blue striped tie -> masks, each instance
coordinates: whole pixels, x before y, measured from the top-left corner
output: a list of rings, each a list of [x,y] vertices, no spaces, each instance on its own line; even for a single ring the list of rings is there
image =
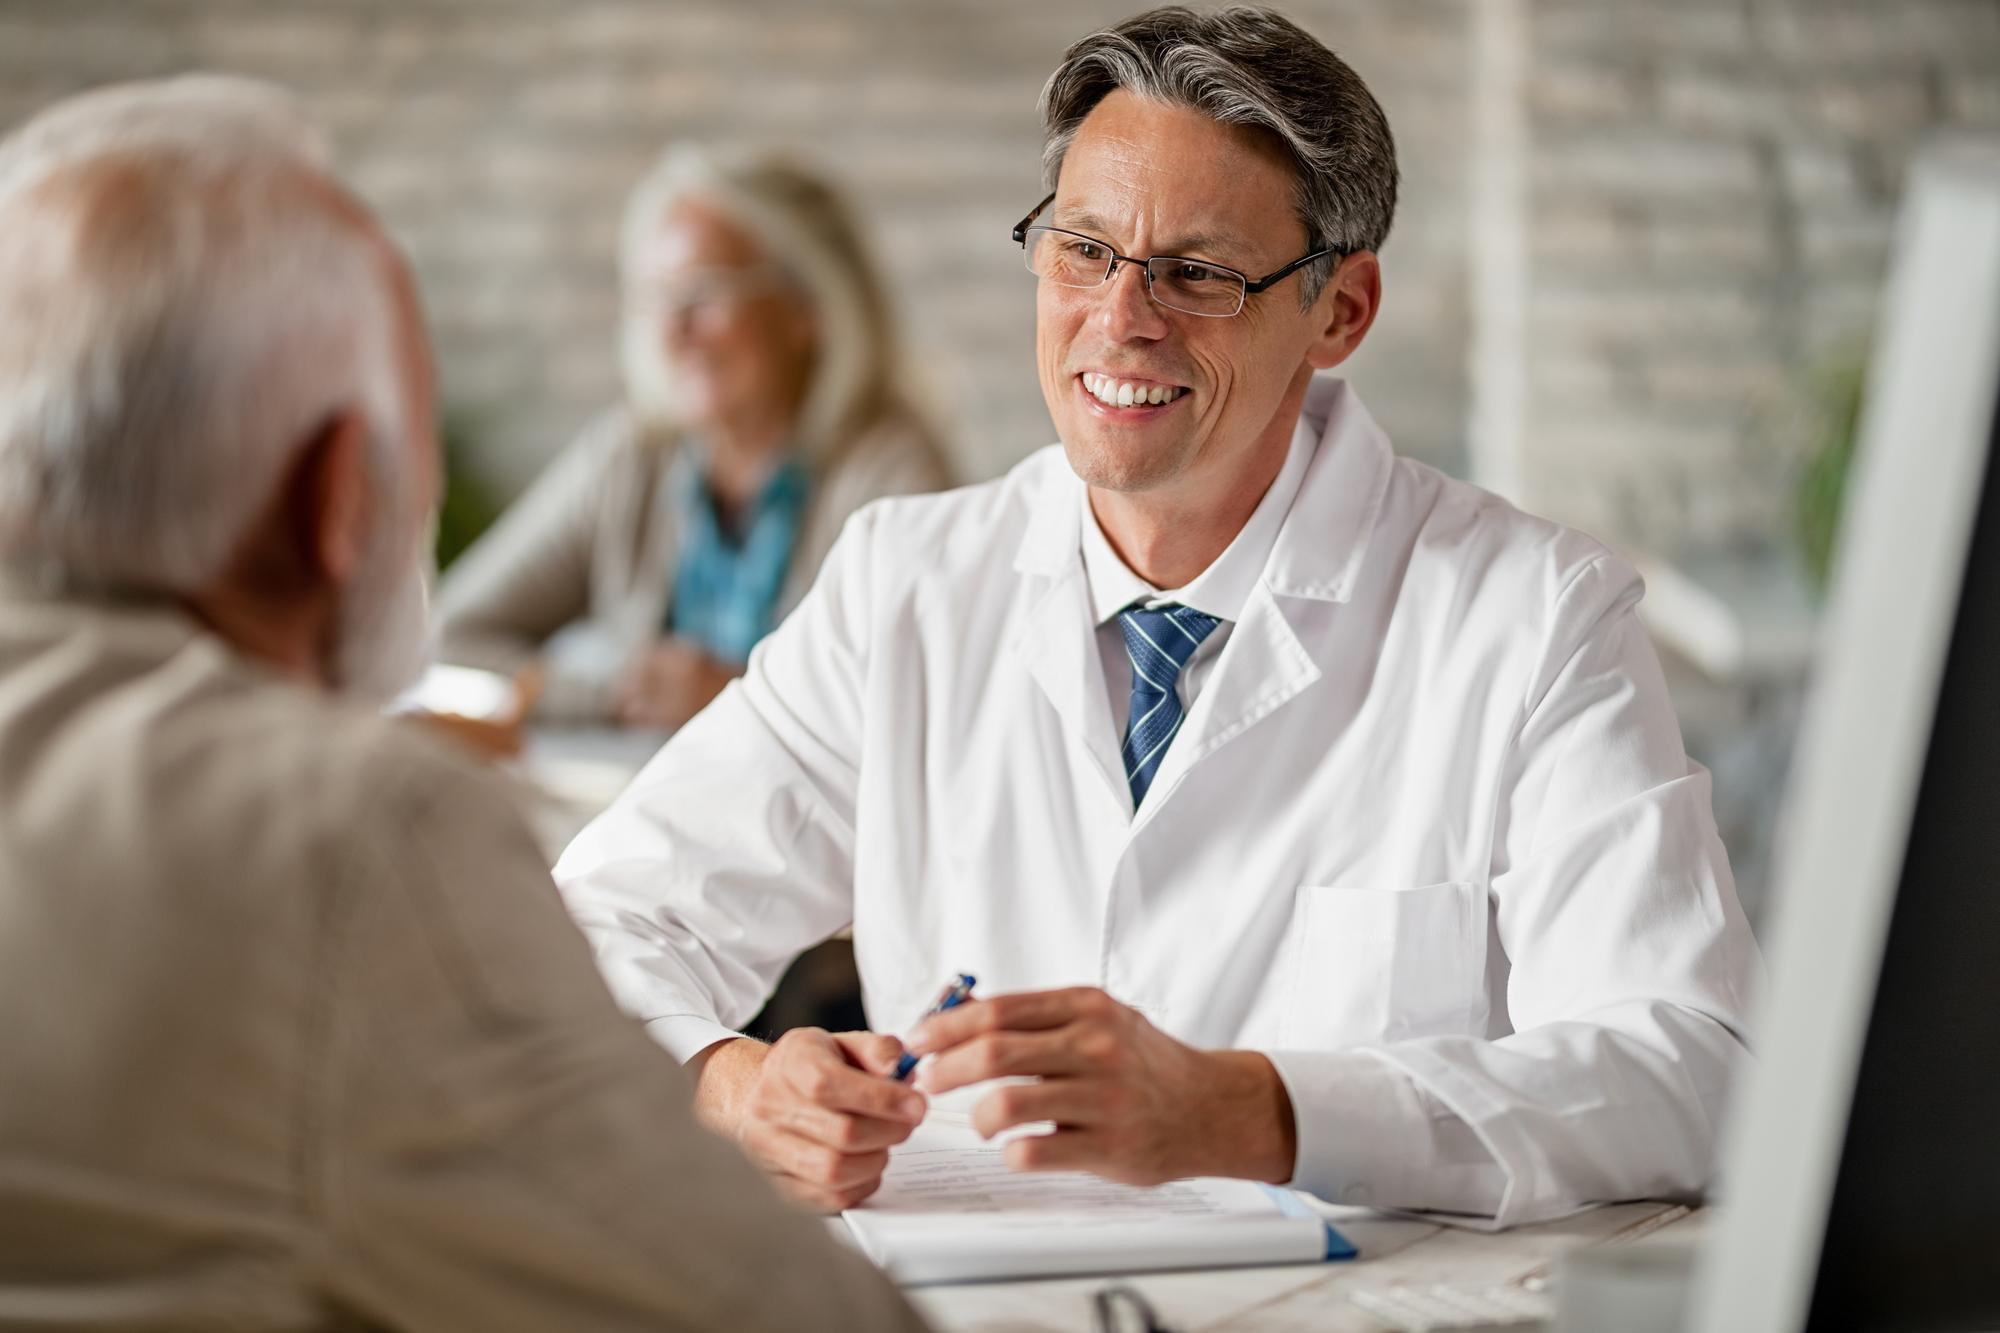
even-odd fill
[[[1184,719],[1184,710],[1175,689],[1176,678],[1197,648],[1220,623],[1219,619],[1174,603],[1151,609],[1131,607],[1118,614],[1134,678],[1122,757],[1136,809],[1141,804],[1164,755]]]

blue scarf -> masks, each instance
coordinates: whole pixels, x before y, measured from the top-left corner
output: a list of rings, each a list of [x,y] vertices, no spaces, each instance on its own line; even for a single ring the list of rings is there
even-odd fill
[[[677,499],[683,533],[667,625],[670,632],[694,642],[719,661],[739,666],[746,662],[752,647],[774,627],[777,605],[799,532],[810,483],[806,468],[796,458],[788,458],[772,475],[745,512],[740,542],[724,531],[703,469],[691,469]]]

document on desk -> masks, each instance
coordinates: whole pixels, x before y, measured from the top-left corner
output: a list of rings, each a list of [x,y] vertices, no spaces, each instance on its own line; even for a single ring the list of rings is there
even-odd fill
[[[1002,1143],[982,1141],[964,1114],[934,1111],[907,1142],[893,1150],[882,1188],[861,1206],[843,1214],[859,1245],[894,1280],[907,1285],[1150,1270],[1319,1262],[1354,1257],[1353,1247],[1290,1191],[1243,1180],[1194,1178],[1147,1189],[1121,1185],[1081,1172],[1022,1173],[1006,1167]]]

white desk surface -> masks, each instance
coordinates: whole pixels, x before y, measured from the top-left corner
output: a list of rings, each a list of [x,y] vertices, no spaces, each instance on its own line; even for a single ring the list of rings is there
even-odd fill
[[[1704,1213],[1658,1202],[1613,1205],[1551,1223],[1491,1235],[1351,1210],[1329,1211],[1336,1225],[1362,1252],[1356,1260],[1328,1264],[914,1288],[908,1295],[941,1333],[1087,1333],[1091,1328],[1091,1293],[1115,1281],[1137,1288],[1153,1305],[1163,1325],[1177,1333],[1218,1333],[1223,1330],[1269,1333],[1375,1333],[1387,1327],[1349,1299],[1353,1292],[1402,1285],[1497,1286],[1542,1276],[1561,1252],[1582,1245],[1623,1242],[1668,1232],[1686,1236],[1701,1225]]]
[[[551,863],[574,836],[615,798],[667,739],[667,732],[613,729],[608,727],[532,728],[514,769],[527,783],[532,797],[528,814],[538,840]]]

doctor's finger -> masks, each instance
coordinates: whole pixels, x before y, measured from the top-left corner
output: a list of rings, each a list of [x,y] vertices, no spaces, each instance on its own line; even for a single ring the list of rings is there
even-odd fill
[[[923,1096],[906,1085],[851,1066],[833,1054],[815,1050],[802,1059],[790,1063],[783,1073],[787,1083],[797,1095],[815,1106],[913,1125],[923,1118],[925,1103]]]
[[[779,1128],[787,1129],[811,1141],[848,1153],[867,1152],[886,1149],[906,1140],[916,1129],[915,1123],[902,1120],[890,1120],[838,1111],[801,1100],[792,1101],[773,1117]]]
[[[1089,1171],[1117,1178],[1112,1169],[1115,1160],[1111,1136],[1102,1130],[1064,1128],[1051,1133],[1020,1136],[1008,1142],[1003,1150],[1003,1158],[1007,1166],[1016,1171]]]
[[[860,1031],[832,1033],[832,1039],[851,1062],[861,1068],[879,1075],[892,1074],[904,1052],[903,1043],[893,1035]]]
[[[917,1087],[934,1094],[999,1077],[1084,1074],[1095,1067],[1071,1028],[1037,1032],[987,1032],[937,1054],[917,1072]]]
[[[854,1206],[876,1192],[882,1182],[878,1179],[837,1189],[818,1185],[792,1177],[780,1174],[769,1177],[782,1196],[795,1205],[813,1212],[832,1214]]]
[[[847,1153],[787,1131],[774,1130],[764,1137],[758,1148],[759,1156],[768,1170],[778,1175],[788,1176],[818,1188],[840,1190],[878,1180],[888,1164],[887,1149],[856,1153]]]
[[[1116,1119],[1121,1112],[1123,1091],[1105,1080],[1062,1078],[1003,1086],[981,1097],[972,1111],[973,1126],[987,1139],[1015,1126],[1047,1122],[1082,1128],[1098,1127]]]
[[[914,1029],[907,1044],[912,1053],[923,1054],[949,1049],[984,1033],[1006,1030],[1021,1031],[1050,1029],[1093,1017],[1107,1016],[1119,1006],[1104,991],[1094,988],[1072,988],[1057,990],[1012,993],[974,1000],[926,1018]]]

